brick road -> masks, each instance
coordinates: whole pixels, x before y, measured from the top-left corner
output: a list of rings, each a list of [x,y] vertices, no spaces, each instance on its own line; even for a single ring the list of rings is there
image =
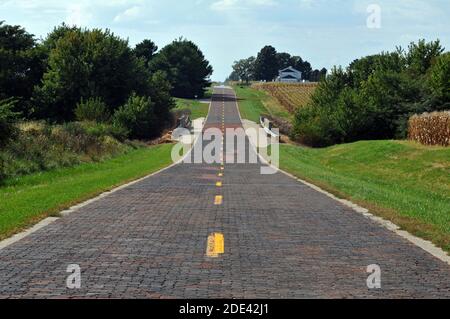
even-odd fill
[[[273,175],[260,175],[260,166],[256,164],[241,164],[225,165],[224,176],[219,178],[220,164],[179,164],[155,176],[150,177],[90,204],[0,251],[0,297],[5,298],[207,298],[403,298],[450,297],[450,267],[419,248],[335,201],[280,173]],[[225,127],[236,127],[241,125],[233,93],[227,89],[216,89],[206,127],[221,127],[223,102],[225,98]],[[225,240],[225,253],[217,258],[208,258],[205,253],[208,235],[215,232],[223,233]],[[368,290],[366,267],[371,264],[378,264],[382,271],[382,290]],[[68,264],[79,264],[82,270],[81,288],[77,290],[66,289],[67,268]],[[216,195],[223,195],[223,203],[215,206],[214,201]],[[217,180],[224,182],[221,188],[216,187]]]

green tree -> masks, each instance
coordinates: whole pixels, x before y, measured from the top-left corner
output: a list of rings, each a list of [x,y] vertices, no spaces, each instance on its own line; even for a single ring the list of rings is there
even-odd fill
[[[432,94],[436,97],[442,100],[443,103],[450,103],[450,53],[448,52],[441,56],[436,59],[429,72],[429,84]]]
[[[10,98],[5,100],[0,100],[0,148],[4,146],[15,132],[15,123],[19,114],[13,111],[16,101]]]
[[[311,75],[313,70],[312,69],[311,64],[307,61],[303,61],[303,59],[299,56],[292,56],[291,59],[290,65],[294,67],[296,69],[302,72],[302,76],[304,80],[310,80]]]
[[[414,75],[423,76],[431,66],[434,60],[444,52],[439,40],[427,43],[424,39],[418,41],[418,43],[412,43],[409,45],[409,49],[406,55],[406,62],[408,66],[408,70],[414,74]]]
[[[271,46],[265,46],[258,54],[255,63],[255,79],[265,81],[272,81],[278,76],[279,66],[277,56],[277,52],[275,48]]]
[[[394,52],[384,52],[353,61],[345,71],[341,69],[333,69],[330,75],[321,82],[312,97],[311,102],[306,108],[298,110],[295,117],[293,134],[295,138],[315,146],[324,146],[336,143],[352,142],[361,139],[379,139],[406,138],[408,119],[414,114],[444,109],[448,108],[450,104],[448,100],[449,88],[449,72],[450,66],[448,53],[442,55],[442,49],[438,41],[427,43],[422,40],[417,43],[412,43],[407,52],[399,48]],[[313,71],[313,78],[324,71]]]
[[[149,94],[154,104],[154,112],[156,119],[155,128],[158,133],[171,124],[172,120],[172,115],[170,111],[175,107],[175,101],[172,97],[170,93],[172,87],[168,79],[166,74],[162,71],[157,71],[150,77]]]
[[[0,21],[0,99],[5,99],[14,97],[17,103],[15,103],[15,109],[24,113],[24,115],[28,115],[30,106],[29,101],[32,95],[34,86],[40,81],[43,71],[43,63],[41,53],[37,47],[33,35],[26,32],[26,30],[19,26],[15,26],[7,25]]]
[[[245,81],[247,84],[254,78],[255,64],[255,57],[251,57],[247,59],[243,59],[235,62],[233,66],[233,70],[241,81]]]
[[[214,70],[197,45],[190,41],[182,39],[178,39],[165,47],[153,58],[150,64],[150,68],[153,73],[160,70],[165,72],[172,86],[172,95],[178,97],[191,98],[196,97],[203,97],[205,93],[205,88],[211,84],[209,78]]]
[[[148,68],[150,62],[155,55],[158,49],[158,47],[153,41],[146,39],[141,42],[134,47],[134,52],[137,57],[140,58],[144,59],[145,63],[145,64]]]
[[[80,103],[78,103],[75,112],[77,121],[94,121],[99,123],[106,122],[110,119],[110,114],[108,109],[106,105],[101,98],[90,98],[86,100],[82,99]]]
[[[100,97],[109,107],[111,112],[126,101],[132,91],[142,92],[146,89],[148,76],[142,61],[137,59],[128,46],[128,42],[116,36],[108,30],[104,31],[98,29],[90,30],[75,29],[62,32],[62,37],[57,40],[55,48],[51,50],[48,61],[48,68],[43,78],[42,85],[36,89],[35,96],[39,107],[37,117],[59,120],[72,120],[74,116],[74,110],[79,100]]]
[[[157,129],[157,120],[154,110],[154,104],[150,98],[139,96],[135,94],[132,94],[125,105],[120,107],[114,114],[113,119],[113,124],[117,127],[127,129],[129,137],[139,139],[144,139],[157,136],[159,132]]]
[[[290,54],[288,53],[284,53],[284,52],[282,53],[278,53],[276,54],[277,60],[277,66],[278,70],[284,69],[290,66],[294,67],[294,65],[292,63],[292,58]]]

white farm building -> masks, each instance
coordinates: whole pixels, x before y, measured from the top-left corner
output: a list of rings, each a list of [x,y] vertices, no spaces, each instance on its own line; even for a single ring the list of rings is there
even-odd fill
[[[301,82],[302,80],[302,72],[297,70],[292,67],[288,67],[279,71],[279,75],[276,80],[278,82],[283,82],[292,83]]]

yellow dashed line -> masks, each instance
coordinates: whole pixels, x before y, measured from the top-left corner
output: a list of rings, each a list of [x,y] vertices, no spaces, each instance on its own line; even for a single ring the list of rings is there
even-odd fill
[[[208,235],[207,244],[207,249],[206,253],[207,257],[214,258],[220,257],[218,256],[225,253],[224,245],[225,247],[224,239],[224,235],[220,233],[214,233],[209,236]]]
[[[222,187],[222,182],[217,182],[216,185],[216,187]]]
[[[223,196],[219,195],[218,194],[215,198],[214,204],[217,205],[222,205],[223,201]]]

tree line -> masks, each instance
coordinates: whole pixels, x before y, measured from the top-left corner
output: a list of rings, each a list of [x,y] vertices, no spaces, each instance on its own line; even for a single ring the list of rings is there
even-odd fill
[[[125,131],[132,138],[148,138],[156,136],[171,123],[171,110],[174,106],[173,97],[191,98],[204,96],[213,69],[197,45],[183,38],[174,41],[160,50],[155,43],[148,39],[143,41],[132,48],[126,40],[117,36],[109,30],[81,28],[64,24],[57,26],[44,40],[38,40],[21,26],[8,25],[0,21],[0,124],[1,138],[5,140],[11,127],[11,123],[16,119],[29,120],[43,120],[53,123],[88,120],[107,123]]]
[[[412,115],[427,112],[446,110],[450,110],[450,53],[445,51],[438,40],[430,42],[422,40],[416,43],[411,43],[406,50],[399,47],[393,52],[386,52],[361,58],[354,61],[345,69],[337,66],[332,70],[331,74],[321,81],[308,106],[298,109],[295,116],[293,134],[293,138],[311,146],[325,146],[362,140],[406,138],[408,129],[408,120]]]
[[[233,65],[233,70],[227,81],[243,81],[247,83],[251,81],[265,81],[267,82],[275,80],[279,73],[279,70],[286,68],[290,66],[302,72],[303,81],[317,82],[327,74],[327,69],[323,68],[320,70],[317,69],[313,70],[311,65],[308,61],[304,60],[299,56],[292,56],[288,53],[283,52],[279,52],[272,46],[266,46],[257,54],[256,58],[252,56],[246,59],[235,61]]]

